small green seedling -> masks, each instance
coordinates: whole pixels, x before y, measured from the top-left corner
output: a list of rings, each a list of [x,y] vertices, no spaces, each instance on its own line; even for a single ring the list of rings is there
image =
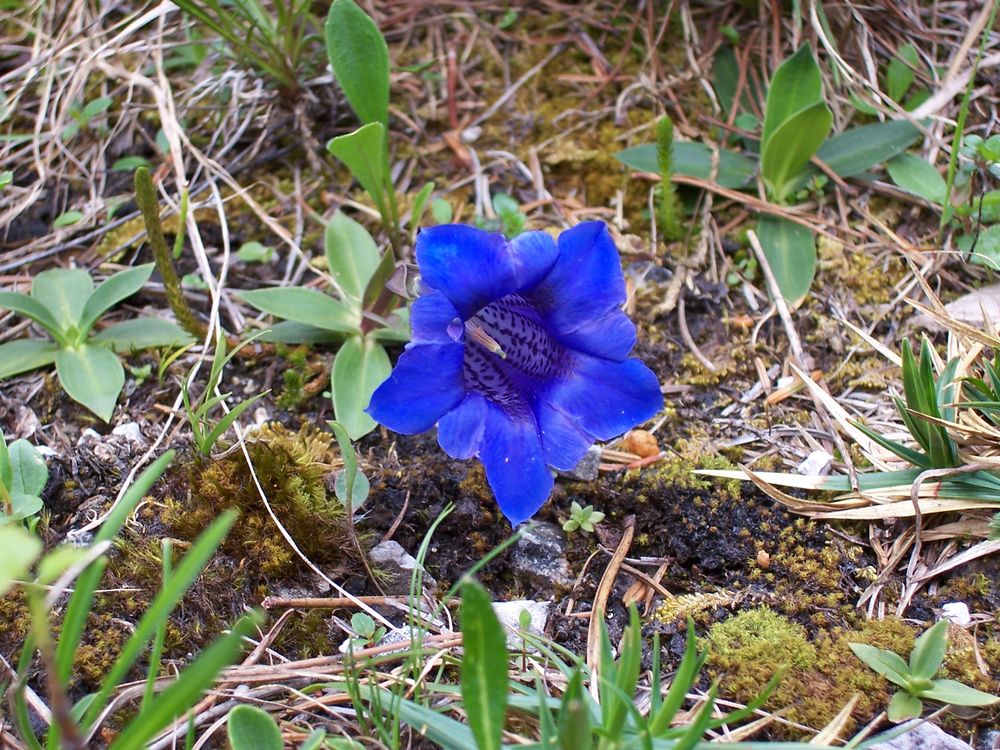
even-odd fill
[[[48,471],[44,459],[36,448],[25,440],[16,440],[8,446],[1,430],[0,433],[0,526],[22,521],[33,531],[38,522],[37,515],[44,505],[40,496],[48,480]]]
[[[968,706],[987,706],[997,702],[1000,698],[975,689],[953,680],[933,678],[943,662],[947,645],[948,620],[941,620],[917,638],[908,663],[894,652],[865,644],[849,643],[850,647],[857,657],[882,676],[901,688],[893,695],[887,710],[889,721],[898,722],[919,717],[922,712],[924,699],[955,705]]]
[[[580,530],[588,534],[593,532],[595,526],[604,520],[605,514],[602,512],[595,511],[592,505],[581,507],[578,502],[572,501],[570,518],[563,524],[563,528],[567,533],[571,533]]]
[[[30,295],[17,292],[0,292],[0,309],[9,309],[30,319],[44,329],[54,340],[20,339],[0,345],[0,380],[54,363],[60,383],[68,395],[105,421],[109,421],[125,381],[124,368],[115,353],[141,349],[178,346],[191,342],[191,338],[174,323],[156,318],[144,317],[134,318],[108,327],[92,335],[92,329],[105,312],[143,287],[153,271],[152,263],[117,272],[95,288],[90,273],[81,269],[51,269],[38,274],[32,282]]]
[[[284,746],[281,732],[275,721],[268,713],[257,707],[248,705],[240,705],[231,710],[227,718],[227,736],[232,750],[282,750]]]
[[[379,643],[385,635],[387,629],[383,626],[377,626],[374,620],[367,614],[363,612],[356,612],[351,619],[351,627],[355,634],[355,637],[351,638],[349,646],[351,650],[358,650],[370,647]]]
[[[75,104],[70,107],[69,114],[72,120],[62,131],[61,138],[64,142],[73,139],[81,130],[92,129],[92,122],[109,109],[114,101],[109,97],[101,97],[90,101],[82,106]]]
[[[480,218],[476,221],[477,226],[488,231],[500,231],[507,239],[512,239],[523,232],[527,219],[526,215],[521,211],[520,204],[509,195],[502,192],[492,196],[492,204],[496,217],[492,219]]]

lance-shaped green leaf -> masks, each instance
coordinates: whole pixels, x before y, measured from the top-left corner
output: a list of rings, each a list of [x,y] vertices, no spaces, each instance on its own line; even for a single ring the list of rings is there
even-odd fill
[[[86,305],[94,290],[93,280],[88,272],[82,269],[66,269],[58,268],[41,272],[32,281],[31,296],[44,305],[52,314],[62,331],[67,331],[78,329]]]
[[[934,681],[932,687],[920,692],[920,697],[954,705],[969,706],[982,706],[991,705],[1000,700],[998,697],[973,688],[953,680],[943,679]]]
[[[59,341],[62,334],[62,327],[47,307],[40,302],[29,296],[18,292],[0,292],[0,309],[7,309],[29,318],[44,328],[51,335]],[[0,362],[0,372],[4,369],[4,364]]]
[[[375,22],[352,0],[334,0],[330,7],[325,26],[325,34],[328,56],[335,76],[354,111],[364,123],[380,123],[384,128],[388,128],[389,70],[389,58],[387,45]]]
[[[334,411],[338,422],[346,429],[352,440],[357,440],[375,428],[376,423],[365,411],[375,390],[391,373],[391,364],[385,350],[371,337],[358,335],[347,338],[335,357],[331,375]]]
[[[125,381],[124,370],[116,355],[101,345],[83,344],[77,347],[60,349],[56,356],[56,367],[59,380],[63,388],[70,397],[90,410],[104,421],[109,422],[113,413],[117,400]]]
[[[855,176],[891,159],[901,153],[920,137],[920,129],[904,119],[882,123],[875,123],[849,129],[826,140],[816,152],[816,156],[828,166],[838,175],[845,178]]]
[[[772,77],[768,91],[762,137],[762,144],[765,148],[782,126],[797,114],[823,101],[822,80],[819,68],[808,44],[803,44],[796,52],[779,66]]]
[[[48,480],[48,471],[44,458],[38,450],[26,440],[21,439],[13,442],[7,450],[9,463],[11,471],[9,482],[4,483],[14,494],[38,495],[42,493]]]
[[[942,664],[947,646],[948,620],[940,620],[918,637],[915,642],[909,658],[909,671],[912,676],[919,679],[931,679]]]
[[[672,147],[672,169],[674,174],[704,179],[711,178],[713,157],[711,149],[703,143],[674,140]],[[747,187],[752,180],[757,168],[755,161],[731,150],[720,148],[718,168],[715,181],[719,186],[735,189]],[[638,171],[658,174],[659,169],[656,144],[645,144],[629,148],[615,154],[615,158],[627,166]]]
[[[237,295],[252,306],[262,311],[290,321],[344,333],[358,332],[360,325],[360,314],[345,303],[316,290],[299,287],[278,287],[238,292]]]
[[[380,213],[385,217],[384,191],[387,179],[386,171],[385,146],[386,128],[379,122],[371,122],[350,133],[334,138],[328,142],[327,148],[330,153],[344,163],[363,188],[368,192]]]
[[[185,346],[194,342],[194,338],[173,322],[157,318],[141,317],[112,325],[95,334],[90,340],[100,342],[110,347],[117,352],[127,353],[134,350],[153,348]]]
[[[946,188],[946,184],[944,179],[934,166],[924,159],[913,154],[904,153],[897,156],[887,163],[887,170],[891,178],[896,185],[906,191],[914,194],[935,205],[943,205]]]
[[[776,128],[771,138],[764,143],[761,161],[761,174],[770,194],[779,202],[785,202],[803,181],[805,168],[826,138],[832,125],[832,113],[824,102],[818,102],[812,106],[794,114]]]
[[[325,235],[325,252],[330,273],[346,296],[359,306],[369,281],[379,264],[380,256],[376,243],[364,226],[342,213],[338,211],[327,224]]]
[[[25,372],[49,365],[54,362],[59,345],[52,341],[37,339],[19,339],[0,345],[0,380]]]
[[[762,216],[759,223],[758,232],[760,243],[783,296],[791,304],[797,304],[808,292],[815,274],[816,262],[816,252],[815,241],[811,231],[807,228],[779,217],[769,216]]]
[[[121,271],[113,275],[100,284],[87,299],[78,322],[78,330],[81,335],[86,335],[93,327],[102,314],[123,300],[140,290],[152,274],[155,264],[150,263]]]
[[[0,549],[4,550],[0,558],[0,596],[6,594],[17,580],[24,578],[37,557],[42,553],[42,543],[38,538],[20,526],[15,525],[0,526]]]
[[[462,601],[460,613],[464,655],[461,665],[461,680],[463,703],[479,750],[500,750],[504,720],[507,706],[508,672],[506,638],[503,629],[492,608],[489,596],[483,587],[473,582],[463,585]]]

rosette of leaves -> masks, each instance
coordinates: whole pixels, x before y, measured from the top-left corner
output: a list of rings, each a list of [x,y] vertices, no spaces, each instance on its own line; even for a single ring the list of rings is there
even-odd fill
[[[257,309],[285,320],[273,326],[266,339],[288,343],[339,343],[332,371],[332,399],[337,420],[346,428],[353,441],[373,430],[376,423],[363,411],[376,387],[389,376],[391,365],[383,344],[408,341],[408,313],[400,299],[385,286],[396,268],[392,252],[380,253],[375,241],[362,225],[338,211],[327,225],[325,233],[325,252],[328,269],[338,296],[305,287],[274,287],[240,292],[238,296]]]
[[[51,339],[23,338],[0,345],[0,380],[54,363],[60,384],[69,396],[105,421],[109,421],[125,381],[124,371],[116,353],[140,349],[177,346],[191,343],[191,337],[172,322],[153,317],[139,317],[109,326],[95,333],[93,329],[105,312],[141,289],[152,273],[155,264],[145,264],[116,273],[95,288],[91,275],[83,269],[51,269],[38,274],[32,281],[30,294],[9,291],[0,293],[0,309],[11,310],[30,319],[48,333]]]

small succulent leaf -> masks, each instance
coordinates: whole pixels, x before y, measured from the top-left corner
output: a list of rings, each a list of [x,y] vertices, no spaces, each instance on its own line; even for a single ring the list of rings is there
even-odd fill
[[[345,303],[318,291],[300,287],[289,287],[285,288],[270,288],[238,292],[237,296],[259,310],[287,320],[336,332],[347,333],[357,332],[360,328],[360,315]]]
[[[151,263],[120,271],[108,278],[97,287],[86,301],[79,320],[78,330],[82,335],[86,335],[96,323],[102,314],[117,304],[140,290],[152,274],[155,264]]]
[[[479,584],[470,581],[463,586],[460,617],[464,654],[460,671],[462,694],[469,725],[475,737],[479,750],[499,750],[502,746],[502,733],[508,698],[508,659],[505,633],[492,607],[488,593]]]
[[[6,594],[17,580],[24,578],[32,565],[42,551],[42,542],[35,536],[19,525],[13,524],[0,526],[0,548],[5,552],[0,557],[0,596]]]
[[[5,486],[9,488],[12,493],[31,495],[40,495],[48,480],[48,470],[44,459],[39,451],[28,440],[21,439],[13,442],[8,449],[8,458],[11,469],[10,481],[4,481]]]
[[[335,358],[331,375],[334,411],[337,419],[346,429],[352,440],[358,440],[376,427],[376,423],[365,411],[375,390],[390,376],[392,368],[389,358],[382,346],[369,337],[353,336],[345,341]]]
[[[910,694],[904,690],[898,690],[893,696],[887,708],[887,716],[890,721],[897,723],[910,719],[919,717],[923,709],[922,701],[917,697]]]
[[[947,646],[949,621],[942,619],[936,623],[917,638],[909,658],[909,672],[913,677],[931,679],[940,667],[943,661]]]
[[[284,746],[281,732],[274,720],[268,713],[254,706],[246,705],[239,705],[231,710],[227,719],[227,734],[232,750],[281,750]]]
[[[97,345],[83,344],[78,347],[61,349],[56,356],[56,367],[59,380],[63,388],[70,397],[90,410],[104,421],[109,422],[125,380],[124,370],[117,356],[107,348]]]
[[[591,524],[598,524],[602,522],[605,517],[605,513],[596,511],[590,514],[590,520]]]
[[[379,264],[380,256],[377,245],[365,227],[342,212],[338,211],[327,224],[325,232],[325,250],[329,271],[345,294],[356,307],[360,304],[368,283]]]
[[[368,192],[380,213],[384,215],[384,191],[387,179],[385,160],[386,129],[380,122],[371,122],[348,134],[336,137],[328,142],[327,148],[330,153],[346,165],[363,189]]]
[[[32,280],[31,291],[32,298],[44,305],[51,313],[62,331],[67,331],[78,328],[86,305],[94,291],[93,279],[86,270],[57,268],[41,272]]]
[[[116,352],[122,353],[153,348],[171,348],[189,345],[195,342],[194,338],[172,321],[149,317],[142,317],[111,325],[90,338],[90,342],[96,342],[109,347]]]
[[[351,627],[358,635],[364,638],[370,638],[375,632],[376,628],[374,620],[366,613],[362,612],[358,612],[351,616]]]
[[[899,655],[891,651],[860,643],[848,643],[851,649],[858,658],[875,671],[893,683],[902,687],[907,686],[909,673],[909,666]]]
[[[364,123],[379,123],[384,128],[388,128],[389,74],[389,57],[387,44],[374,21],[352,0],[335,0],[330,7],[325,26],[325,36],[328,55],[334,74],[353,110]]]
[[[7,309],[29,318],[41,326],[54,337],[58,337],[62,330],[59,323],[47,307],[37,300],[27,295],[16,292],[0,292],[0,309]],[[0,365],[0,371],[5,370],[4,363]]]
[[[999,700],[1000,698],[976,689],[953,680],[944,679],[935,681],[932,688],[920,692],[920,697],[954,705],[971,706],[982,706],[991,705]]]

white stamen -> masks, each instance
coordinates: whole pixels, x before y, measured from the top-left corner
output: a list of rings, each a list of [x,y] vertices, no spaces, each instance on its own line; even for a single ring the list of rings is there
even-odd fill
[[[491,352],[503,359],[507,357],[500,344],[493,338],[481,327],[470,320],[465,322],[465,329],[470,338]]]

